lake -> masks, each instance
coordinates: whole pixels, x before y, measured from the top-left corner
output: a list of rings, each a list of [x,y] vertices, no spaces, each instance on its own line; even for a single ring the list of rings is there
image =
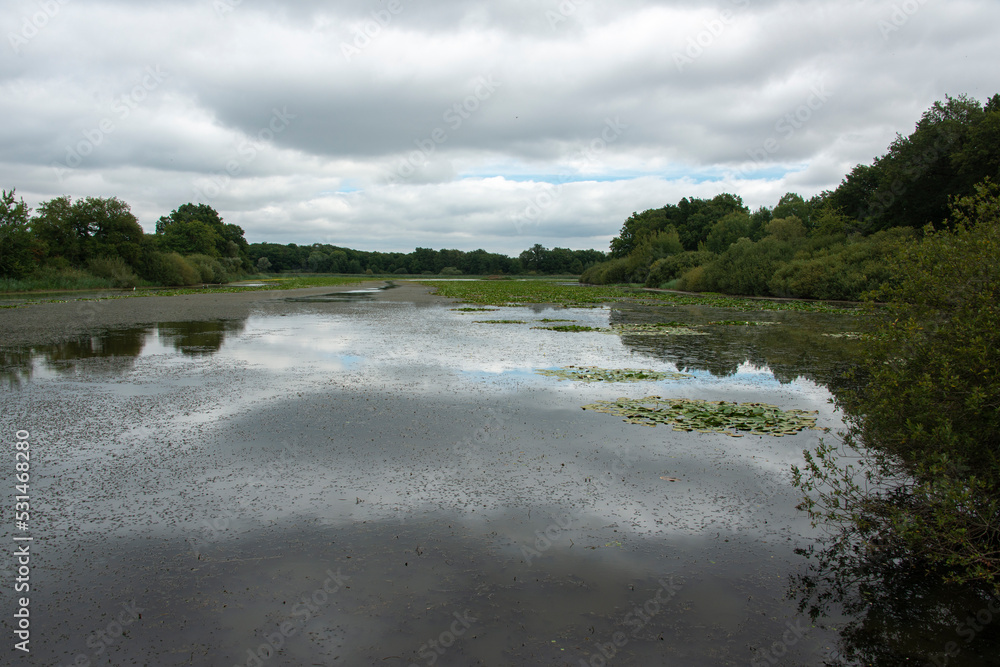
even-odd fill
[[[406,284],[394,289],[306,290],[273,295],[265,307],[248,306],[245,316],[164,319],[110,330],[97,321],[89,333],[58,342],[3,347],[4,437],[24,429],[31,437],[31,664],[280,665],[822,665],[837,658],[839,633],[799,612],[788,583],[807,566],[795,549],[807,547],[820,533],[799,510],[789,470],[828,433],[809,428],[783,437],[678,431],[663,423],[653,428],[582,407],[600,401],[653,396],[774,405],[786,410],[816,411],[816,429],[842,428],[830,394],[856,353],[858,319],[850,315],[743,311],[630,302],[587,309],[540,305],[463,313],[456,302],[427,296],[425,287]],[[536,372],[573,366],[685,373],[653,382],[581,382]],[[540,320],[562,320],[611,331],[562,333]],[[689,328],[659,332],[632,325],[681,322]],[[524,323],[481,324],[492,318]],[[15,577],[8,558],[4,578]]]

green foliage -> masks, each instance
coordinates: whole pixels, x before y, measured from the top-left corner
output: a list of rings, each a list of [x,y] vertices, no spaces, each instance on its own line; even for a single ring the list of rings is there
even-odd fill
[[[122,288],[134,287],[138,284],[139,279],[130,266],[119,256],[94,258],[88,261],[88,270],[95,276],[109,280],[113,287]]]
[[[996,177],[1000,158],[1000,110],[988,103],[985,107],[967,96],[949,97],[936,103],[923,114],[913,133],[906,137],[898,135],[886,154],[876,159],[871,166],[858,165],[829,197],[831,204],[864,225],[866,230],[875,231],[898,226],[920,227],[946,218],[949,197],[971,195],[976,184],[986,177]]]
[[[651,209],[641,213],[633,213],[623,226],[619,235],[611,240],[611,258],[624,258],[640,246],[644,240],[657,232],[672,228],[677,230],[682,247],[687,250],[697,250],[700,243],[704,242],[715,223],[731,213],[738,212],[748,212],[740,197],[727,193],[723,193],[709,200],[684,198],[676,205],[669,205],[661,209]]]
[[[201,254],[193,254],[184,258],[190,265],[196,269],[199,275],[199,282],[206,283],[224,283],[230,280],[229,274],[225,267],[217,258]]]
[[[645,283],[647,287],[659,287],[677,278],[694,267],[701,266],[708,263],[718,256],[708,251],[689,251],[657,260],[651,267]]]
[[[440,275],[453,276],[463,275],[463,272],[456,267],[450,266],[449,267],[445,267],[440,271]]]
[[[889,261],[899,279],[881,291],[889,305],[876,312],[881,321],[856,376],[857,387],[837,399],[848,416],[847,445],[859,460],[852,469],[828,445],[808,454],[806,469],[797,472],[797,483],[808,493],[805,505],[816,519],[840,528],[827,547],[828,553],[848,559],[848,576],[861,576],[874,558],[903,557],[936,576],[1000,591],[1000,402],[1000,308],[1000,187],[988,181],[977,188],[977,194],[954,201],[948,223],[953,229],[928,230],[922,242],[909,245]]]
[[[21,278],[29,274],[35,267],[31,250],[31,237],[29,231],[29,209],[22,199],[15,201],[15,190],[8,192],[4,189],[0,197],[0,278]]]
[[[752,232],[752,223],[749,213],[742,211],[737,211],[726,216],[714,224],[706,239],[706,246],[709,251],[718,254],[723,252],[741,238],[751,238]]]
[[[781,410],[776,406],[760,403],[733,403],[682,398],[674,399],[664,399],[658,396],[649,396],[639,399],[619,398],[613,401],[599,401],[582,408],[624,417],[626,422],[654,427],[658,424],[671,425],[675,431],[697,431],[703,433],[719,432],[734,437],[741,437],[743,431],[753,434],[777,436],[792,435],[806,428],[816,428],[816,413],[799,410]]]
[[[554,369],[543,369],[534,371],[538,374],[559,378],[559,380],[568,380],[588,383],[593,382],[630,382],[676,380],[689,379],[695,377],[689,374],[667,371],[656,371],[649,369],[612,369],[590,366],[569,366],[564,368]]]
[[[201,282],[201,274],[199,270],[179,254],[175,252],[167,253],[156,252],[151,256],[147,265],[148,278],[158,284],[170,286],[184,286],[193,285]]]
[[[744,237],[734,244],[716,260],[706,266],[698,279],[700,291],[716,291],[733,294],[764,296],[771,294],[769,282],[781,264],[791,259],[795,251],[793,243],[771,235],[755,243]],[[685,282],[690,281],[689,274],[685,274]],[[776,220],[769,224],[774,225],[782,221]],[[801,224],[797,219],[792,220]]]
[[[893,281],[895,277],[890,260],[916,239],[916,232],[909,228],[895,228],[867,237],[854,237],[845,242],[823,247],[813,252],[801,252],[790,262],[778,268],[768,283],[771,292],[777,296],[802,297],[836,300],[861,300],[867,293],[872,292]]]

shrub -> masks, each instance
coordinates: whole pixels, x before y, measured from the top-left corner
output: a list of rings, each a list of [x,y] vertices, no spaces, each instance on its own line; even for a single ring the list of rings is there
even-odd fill
[[[645,283],[647,287],[659,287],[678,278],[685,272],[692,268],[706,264],[717,257],[714,253],[706,251],[689,251],[656,260],[651,267]]]
[[[110,280],[113,286],[123,288],[134,287],[138,284],[139,278],[128,264],[120,256],[95,258],[88,261],[88,269],[93,275]]]
[[[796,482],[807,494],[805,505],[815,519],[839,527],[826,547],[825,559],[851,566],[842,575],[847,579],[870,577],[870,565],[893,557],[914,564],[918,571],[950,581],[984,587],[995,595],[1000,592],[1000,402],[1000,308],[1000,188],[988,182],[978,187],[976,195],[953,202],[950,221],[955,231],[930,231],[922,241],[908,245],[890,263],[899,280],[880,292],[889,305],[874,312],[880,323],[856,372],[854,388],[837,397],[849,427],[846,438],[852,458],[842,462],[828,446],[808,455],[806,471],[796,471]]]
[[[769,236],[756,243],[744,238],[731,245],[719,258],[705,267],[705,271],[701,278],[707,289],[732,294],[766,296],[771,294],[769,282],[779,267],[794,255],[794,246],[773,236]]]
[[[229,281],[229,277],[225,268],[217,258],[202,254],[194,254],[185,257],[185,260],[199,273],[199,282],[206,283],[223,283]]]

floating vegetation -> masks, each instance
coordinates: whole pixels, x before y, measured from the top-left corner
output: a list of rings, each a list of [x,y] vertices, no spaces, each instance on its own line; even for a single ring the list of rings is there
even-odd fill
[[[459,312],[496,312],[499,310],[496,308],[488,308],[466,307],[460,308],[453,308],[449,310]]]
[[[843,332],[841,333],[825,333],[821,335],[823,336],[833,338],[841,338],[853,340],[857,340],[865,338],[865,334],[856,332]]]
[[[554,319],[547,318],[543,319],[536,320],[534,321],[546,323],[563,322],[576,322],[576,320],[570,319]]]
[[[474,323],[491,324],[524,324],[527,322],[520,320],[483,320],[481,321],[474,321]]]
[[[586,326],[574,325],[559,325],[551,327],[532,327],[532,329],[537,329],[554,331],[559,332],[609,332],[610,330],[602,328],[598,328]]]
[[[692,326],[671,322],[672,323],[632,324],[613,324],[612,328],[615,333],[637,335],[682,336],[703,336],[709,333],[698,330]]]
[[[765,321],[749,321],[727,320],[722,320],[718,321],[714,321],[706,323],[709,325],[740,326],[761,326],[774,325],[778,324],[777,322]]]
[[[420,283],[434,287],[438,295],[451,298],[457,298],[476,305],[509,306],[534,303],[550,303],[576,308],[626,301],[673,306],[702,305],[746,311],[794,311],[860,314],[859,309],[813,301],[755,299],[720,295],[696,295],[644,290],[636,288],[566,284],[558,280],[482,280],[448,281],[420,280]]]
[[[602,401],[584,406],[583,410],[591,410],[625,417],[624,421],[654,427],[658,424],[670,424],[675,431],[717,432],[736,437],[742,437],[741,431],[759,435],[785,436],[795,434],[806,428],[816,429],[816,411],[782,410],[776,406],[762,403],[733,403],[692,399],[665,399],[654,395],[639,399],[620,398],[613,401]]]
[[[560,369],[551,369],[535,370],[538,374],[556,377],[562,380],[568,380],[584,382],[632,382],[688,379],[694,376],[680,372],[656,371],[648,369],[609,369],[592,366],[568,366]]]

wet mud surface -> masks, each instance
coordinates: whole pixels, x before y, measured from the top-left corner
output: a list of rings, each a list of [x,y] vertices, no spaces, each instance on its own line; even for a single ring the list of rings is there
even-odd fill
[[[32,438],[32,653],[23,664],[278,665],[822,665],[836,649],[838,633],[812,624],[788,596],[789,576],[804,567],[795,551],[817,535],[797,505],[788,470],[823,434],[812,430],[781,438],[680,432],[631,424],[580,407],[598,400],[652,395],[774,404],[787,409],[817,410],[820,427],[840,427],[827,387],[848,357],[853,342],[823,335],[853,327],[851,318],[783,313],[761,315],[779,326],[718,328],[706,336],[673,339],[532,330],[539,318],[571,318],[586,326],[662,320],[713,321],[724,311],[646,307],[606,309],[512,308],[499,313],[527,324],[484,326],[418,287],[345,295],[329,288],[291,295],[245,298],[184,316],[183,303],[68,335],[47,334],[3,347],[3,437],[25,429]],[[683,371],[692,379],[585,385],[538,375],[534,370],[571,365]],[[13,581],[13,561],[5,560],[3,577]],[[15,604],[9,590],[1,599],[6,610]]]

